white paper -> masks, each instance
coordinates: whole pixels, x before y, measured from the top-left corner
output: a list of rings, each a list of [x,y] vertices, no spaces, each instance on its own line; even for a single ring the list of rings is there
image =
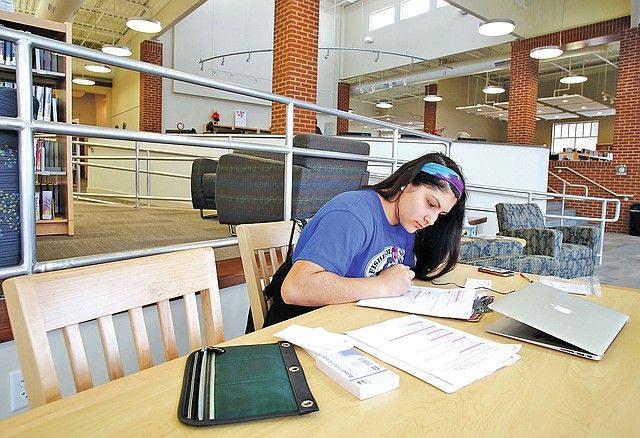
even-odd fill
[[[310,328],[293,324],[274,334],[276,336],[304,349],[313,356],[330,354],[351,349],[354,345],[353,340],[344,335],[330,332],[322,328]]]
[[[372,355],[421,379],[446,392],[451,393],[508,365],[515,363],[521,357],[516,354],[521,348],[521,344],[503,344],[492,342],[415,315],[408,315],[345,333],[357,341],[356,346]]]
[[[541,278],[540,282],[546,285],[568,293],[583,295],[591,295],[591,286],[588,284],[578,284],[567,282],[548,280],[550,279]]]
[[[371,307],[404,312],[408,313],[450,318],[469,319],[473,312],[473,305],[476,297],[476,293],[475,289],[460,288],[454,289],[450,289],[430,288],[412,285],[407,293],[404,296],[367,299],[358,301],[356,304],[360,306]]]

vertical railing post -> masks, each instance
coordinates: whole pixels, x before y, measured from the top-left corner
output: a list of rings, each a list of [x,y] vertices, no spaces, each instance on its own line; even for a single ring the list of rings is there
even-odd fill
[[[140,207],[140,157],[139,153],[140,153],[139,143],[137,140],[135,143],[135,198],[136,200],[135,205],[136,209]]]
[[[601,219],[599,227],[600,229],[600,238],[598,254],[598,264],[602,266],[603,252],[604,248],[605,226],[605,222],[608,200],[604,199],[601,203],[602,204],[601,213]]]
[[[17,97],[17,110],[18,118],[25,122],[26,126],[19,133],[18,163],[20,196],[20,225],[22,265],[27,269],[28,273],[33,273],[36,262],[36,228],[35,211],[34,144],[34,137],[32,129],[33,107],[32,89],[33,87],[31,70],[32,66],[32,45],[30,41],[25,39],[21,39],[16,42],[16,75]]]
[[[392,138],[392,157],[394,161],[393,161],[391,173],[393,173],[397,170],[398,166],[398,153],[399,131],[396,127],[393,131]]]
[[[151,175],[150,162],[151,164],[150,155],[150,151],[151,150],[147,149],[147,160],[146,167],[147,173],[146,177],[147,185],[147,206],[150,207],[151,205]]]
[[[285,143],[288,149],[285,159],[284,191],[284,220],[290,220],[292,216],[292,193],[293,155],[293,143],[294,121],[294,103],[290,101],[287,105],[286,120]]]
[[[81,146],[79,142],[75,142],[75,158],[76,159],[71,161],[74,162],[75,160],[76,179],[76,189],[78,193],[81,193],[81,171],[80,160],[79,158],[81,154]],[[75,197],[77,198],[75,199],[79,199],[79,195]]]

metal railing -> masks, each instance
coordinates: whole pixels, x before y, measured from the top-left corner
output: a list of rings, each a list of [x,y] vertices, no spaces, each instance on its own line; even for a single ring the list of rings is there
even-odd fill
[[[607,188],[584,175],[569,167],[563,166],[557,166],[553,168],[560,172],[566,170],[572,173],[580,178],[601,189],[607,193],[617,198],[620,198],[626,201],[634,196],[631,194],[619,194]]]
[[[18,97],[18,117],[0,117],[0,128],[18,131],[20,143],[19,155],[21,246],[21,262],[19,266],[0,268],[0,279],[23,274],[80,266],[204,246],[216,248],[238,244],[236,238],[207,241],[197,243],[58,260],[39,263],[36,259],[36,235],[34,198],[35,194],[33,141],[35,132],[67,136],[114,139],[175,145],[260,151],[285,154],[284,203],[284,218],[290,218],[292,205],[292,186],[293,154],[387,163],[394,172],[399,165],[398,154],[398,139],[401,132],[419,136],[444,147],[447,154],[450,154],[451,140],[431,135],[393,124],[352,113],[324,107],[308,102],[243,87],[139,61],[121,58],[70,44],[0,26],[0,39],[16,43],[16,81]],[[204,138],[190,137],[81,125],[33,120],[32,114],[32,50],[33,46],[75,58],[79,58],[139,72],[286,105],[285,146],[271,146]],[[294,108],[301,108],[346,119],[388,128],[393,131],[391,158],[385,158],[293,148]]]

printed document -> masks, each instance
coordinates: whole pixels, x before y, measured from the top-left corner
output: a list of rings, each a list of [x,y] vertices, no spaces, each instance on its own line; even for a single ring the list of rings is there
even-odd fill
[[[425,381],[447,393],[451,393],[504,367],[514,363],[521,358],[517,353],[521,349],[521,344],[502,344],[489,341],[470,334],[415,315],[409,315],[399,318],[390,319],[381,323],[346,332],[348,336],[354,339],[357,347],[370,354]]]
[[[361,300],[355,303],[360,306],[371,307],[399,311],[413,314],[462,319],[469,319],[473,313],[473,306],[476,296],[476,290],[471,288],[465,288],[447,289],[423,287],[412,285],[407,293],[404,296],[367,299]]]

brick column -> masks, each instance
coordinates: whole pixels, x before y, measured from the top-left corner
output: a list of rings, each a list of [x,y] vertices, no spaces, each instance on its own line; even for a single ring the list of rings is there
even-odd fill
[[[424,101],[424,132],[434,132],[437,126],[437,102],[428,102]],[[437,84],[431,84],[426,86],[425,87],[425,95],[437,95],[437,91],[438,87]]]
[[[350,106],[350,85],[347,83],[339,82],[337,88],[338,92],[337,105],[337,109],[345,112],[349,110]],[[337,129],[336,133],[338,134],[349,131],[349,120],[344,118],[337,118]]]
[[[140,104],[140,131],[162,133],[162,77],[144,73],[140,73],[140,94],[139,98]],[[162,43],[156,41],[146,40],[140,44],[140,60],[146,62],[161,66],[163,58],[163,48]]]
[[[536,124],[536,115],[538,88],[538,73],[539,61],[529,57],[529,44],[522,44],[522,41],[516,41],[512,44],[509,99],[509,106],[507,136],[507,142],[517,144],[533,144],[535,140]]]
[[[319,0],[275,0],[274,25],[273,75],[272,88],[273,93],[297,99],[316,103],[317,93],[318,36],[319,28]],[[294,116],[294,132],[306,132],[315,133],[316,115],[314,111],[296,109]],[[271,133],[276,134],[284,134],[286,130],[286,106],[275,102],[272,106],[271,125]]]

